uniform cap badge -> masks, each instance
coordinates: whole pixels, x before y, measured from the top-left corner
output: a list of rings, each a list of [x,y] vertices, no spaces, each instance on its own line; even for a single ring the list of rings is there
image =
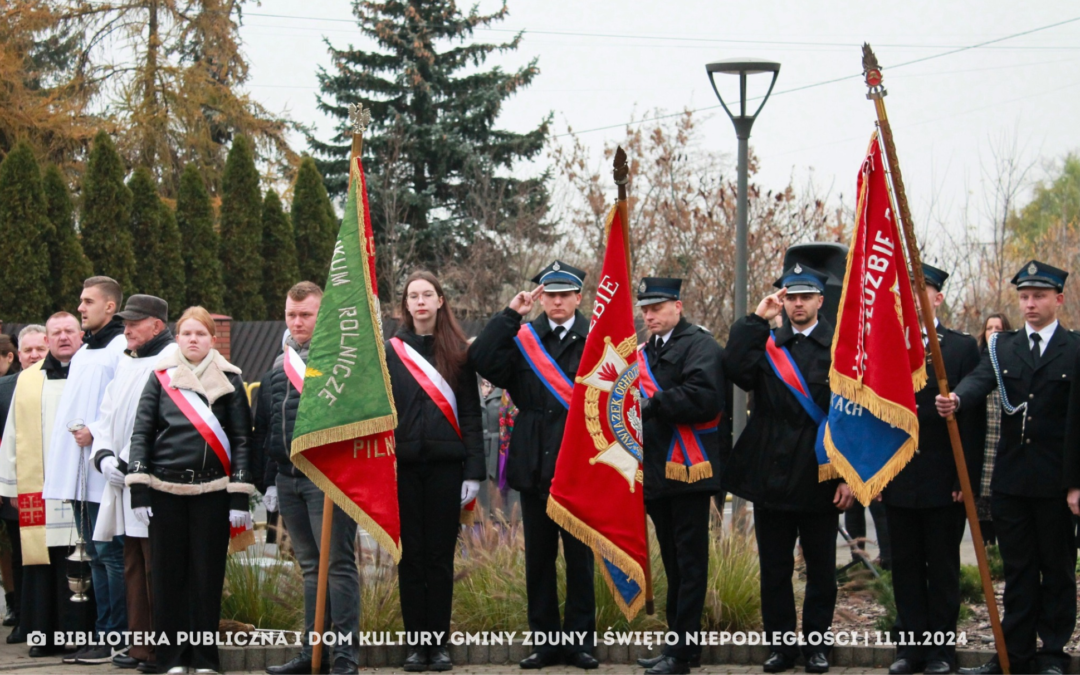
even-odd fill
[[[1033,275],[1037,274],[1038,270],[1038,269],[1037,265],[1033,262],[1028,266],[1027,270],[1028,274]]]
[[[558,272],[561,268],[558,262],[554,262],[552,266],[552,270]]]
[[[802,273],[802,269],[800,264],[796,263],[796,264],[793,271],[797,274],[801,274]]]

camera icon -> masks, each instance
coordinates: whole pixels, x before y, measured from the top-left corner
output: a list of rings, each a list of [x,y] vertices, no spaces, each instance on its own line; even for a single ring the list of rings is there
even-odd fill
[[[46,636],[45,632],[35,631],[27,634],[27,643],[29,647],[42,646],[46,645]]]

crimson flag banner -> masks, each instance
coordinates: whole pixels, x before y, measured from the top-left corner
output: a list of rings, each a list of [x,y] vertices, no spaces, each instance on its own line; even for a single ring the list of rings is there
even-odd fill
[[[914,392],[925,385],[927,376],[922,335],[906,260],[887,181],[885,160],[876,131],[858,177],[857,221],[849,253],[833,344],[830,380],[832,394],[824,440],[830,463],[848,484],[857,499],[865,506],[897,475],[916,453],[919,431]]]
[[[362,162],[356,157],[352,165],[348,198],[310,348],[291,450],[291,461],[395,558],[400,561],[401,548],[394,435],[397,419],[385,356],[375,269],[375,249]]]
[[[638,613],[645,602],[646,539],[638,376],[639,368],[626,242],[627,233],[616,206],[608,217],[607,246],[588,335],[570,403],[570,407],[547,506],[548,516],[591,548],[617,604],[629,621]]]

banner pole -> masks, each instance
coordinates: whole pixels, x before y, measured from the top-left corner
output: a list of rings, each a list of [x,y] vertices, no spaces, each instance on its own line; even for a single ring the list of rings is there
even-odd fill
[[[949,397],[949,387],[933,313],[926,287],[921,260],[892,134],[883,99],[887,93],[881,85],[882,79],[881,69],[868,43],[863,45],[864,76],[869,90],[866,97],[874,101],[881,135],[896,203],[901,221],[914,284],[940,395]],[[992,582],[990,577],[986,552],[959,430],[955,415],[950,414],[946,419],[953,456],[961,488],[966,515],[971,532],[999,661],[1003,673],[1010,674],[1010,666]]]
[[[627,185],[629,178],[629,169],[625,151],[619,146],[616,152],[613,165],[613,171],[615,182],[618,187],[617,207],[623,231],[624,248],[628,277],[632,282],[633,274],[627,196]],[[648,517],[646,513],[645,518],[645,545],[646,551],[644,571],[645,581],[645,610],[647,615],[655,615],[653,582],[651,572],[651,550],[648,534]]]

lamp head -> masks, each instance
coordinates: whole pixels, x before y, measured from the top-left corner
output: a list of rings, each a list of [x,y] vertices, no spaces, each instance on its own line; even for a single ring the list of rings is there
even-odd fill
[[[760,59],[742,57],[723,60],[707,64],[706,69],[713,88],[722,106],[733,122],[740,138],[748,138],[751,126],[770,95],[777,79],[781,63]],[[747,77],[760,74],[771,74],[771,79],[768,89],[756,110],[751,114],[747,115]],[[720,93],[715,80],[716,74],[735,75],[739,77],[739,91],[738,114],[734,114]]]

